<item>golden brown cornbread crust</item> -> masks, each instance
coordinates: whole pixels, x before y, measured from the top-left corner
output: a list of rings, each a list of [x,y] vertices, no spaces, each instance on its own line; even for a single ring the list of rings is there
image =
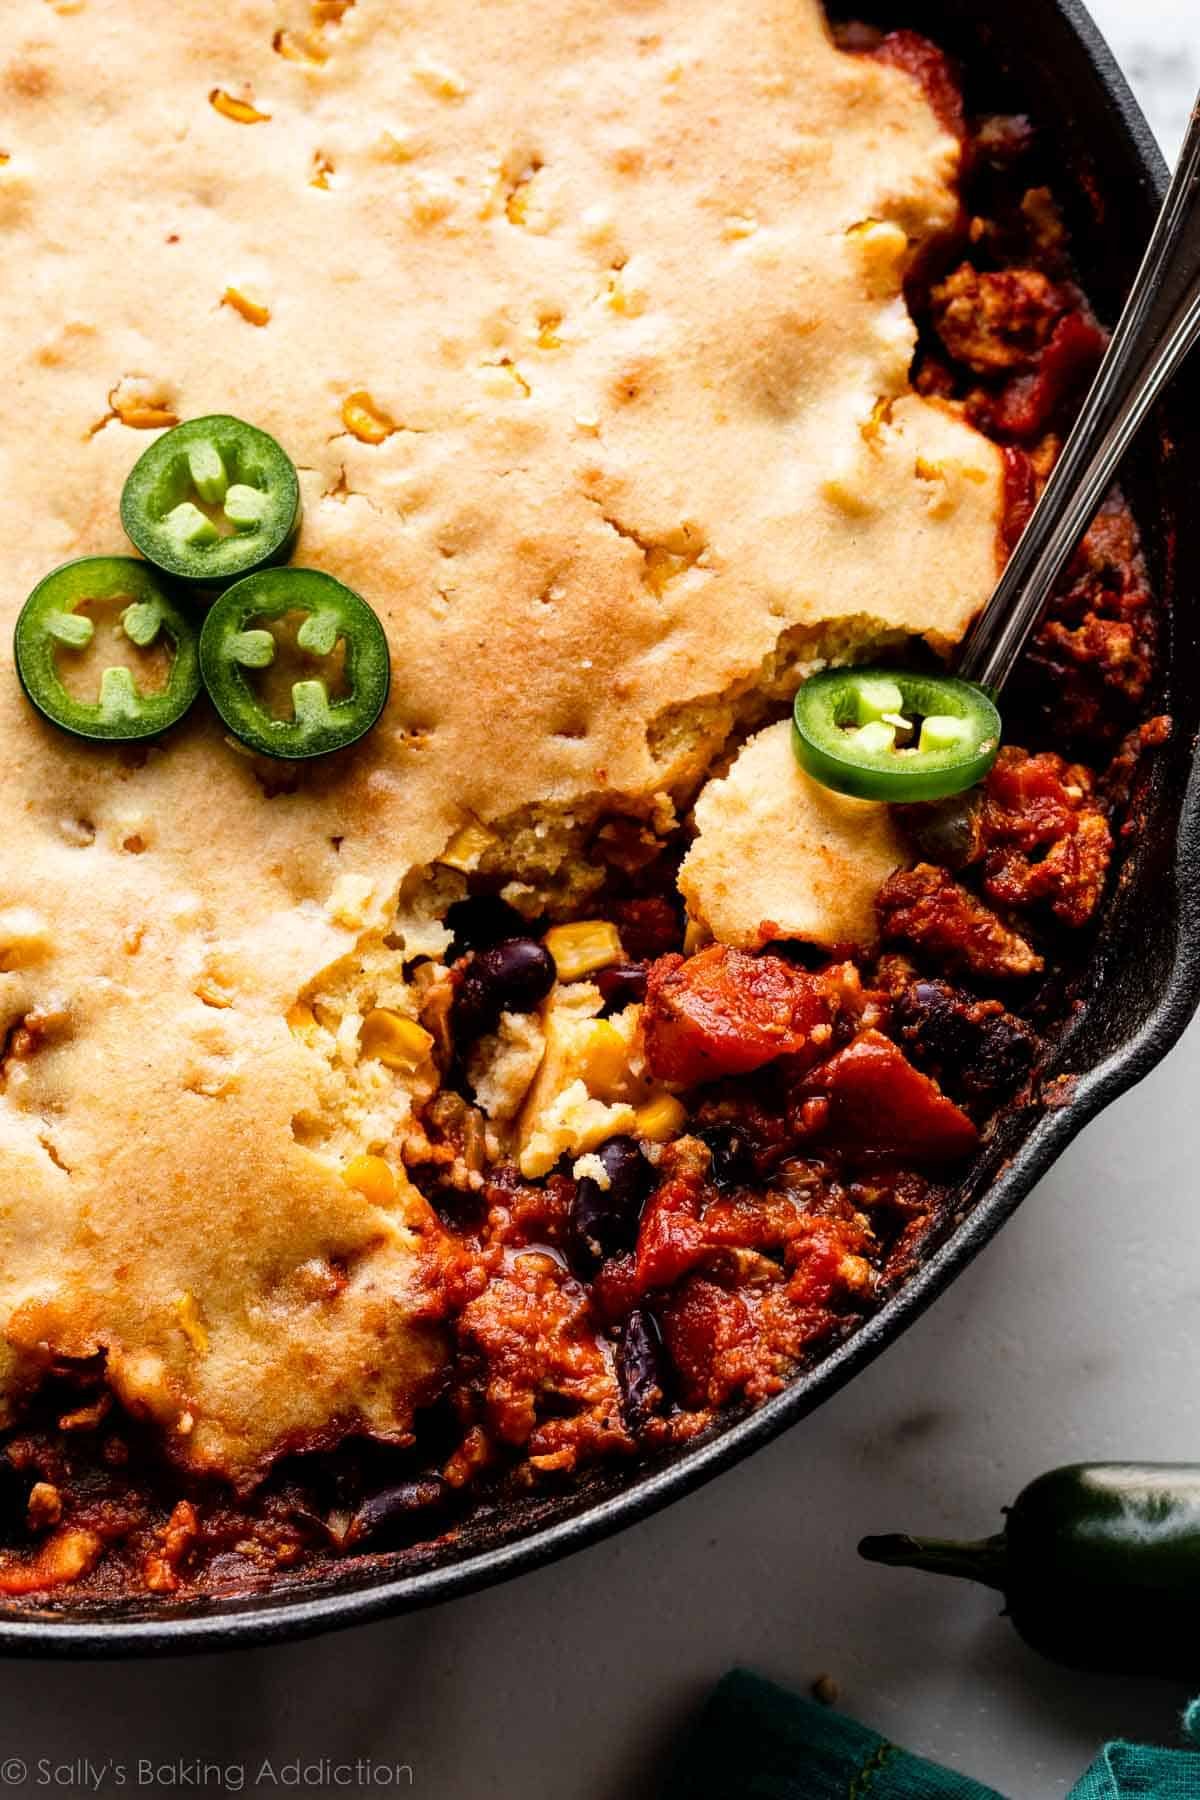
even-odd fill
[[[272,48],[280,26],[311,33],[307,7],[285,20],[276,0],[91,0],[81,9],[10,0],[0,61],[0,213],[9,270],[0,315],[10,372],[0,391],[1,612],[0,742],[6,774],[0,877],[0,1034],[33,1019],[40,1047],[9,1069],[0,1098],[0,1306],[5,1390],[17,1397],[52,1357],[104,1352],[121,1397],[157,1418],[181,1459],[247,1479],[284,1445],[330,1437],[355,1422],[401,1434],[441,1363],[436,1217],[403,1180],[395,1210],[377,1208],[342,1183],[336,1071],[285,1022],[296,997],[389,926],[401,881],[435,857],[465,820],[689,793],[713,744],[685,728],[690,706],[751,688],[782,636],[850,617],[952,643],[993,584],[1001,497],[1000,453],[946,409],[905,394],[914,333],[899,291],[910,247],[952,219],[957,150],[907,75],[833,50],[815,0],[747,4],[398,5],[362,0],[305,40],[322,62],[293,61]],[[278,436],[300,468],[307,512],[297,556],[360,589],[386,621],[395,679],[386,719],[362,748],[269,796],[252,763],[229,750],[205,710],[147,757],[76,747],[35,720],[11,672],[11,624],[27,592],[51,566],[79,554],[126,552],[116,515],[121,483],[151,435],[124,422],[150,404],[184,417],[233,410]],[[346,432],[342,404],[361,391],[396,429],[374,446]],[[209,103],[214,89],[253,100],[264,121],[240,125]],[[231,288],[271,310],[261,327],[221,299]]]

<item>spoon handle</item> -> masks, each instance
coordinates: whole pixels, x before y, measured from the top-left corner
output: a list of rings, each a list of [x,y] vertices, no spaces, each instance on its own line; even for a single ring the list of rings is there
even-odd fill
[[[1008,677],[1058,578],[1099,507],[1125,453],[1152,408],[1200,336],[1200,100],[1194,110],[1182,154],[1135,284],[1091,389],[1037,505],[992,596],[968,633],[956,673],[995,692]]]

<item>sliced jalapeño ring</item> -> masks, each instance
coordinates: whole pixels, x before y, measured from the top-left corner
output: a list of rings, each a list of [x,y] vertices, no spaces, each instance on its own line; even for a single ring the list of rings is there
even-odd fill
[[[955,677],[902,670],[847,668],[824,671],[807,679],[796,694],[793,712],[793,748],[798,761],[809,775],[831,789],[857,797],[893,802],[934,801],[978,784],[992,766],[1001,744],[1001,720],[995,704],[984,689]]]
[[[215,415],[190,420],[165,433],[142,454],[126,480],[121,499],[121,519],[127,535],[146,559],[178,580],[219,588],[288,557],[300,523],[300,489],[296,468],[274,437],[232,416]]]
[[[201,689],[197,627],[171,597],[154,570],[138,559],[127,557],[85,557],[62,566],[44,578],[26,600],[14,629],[14,652],[19,679],[31,703],[48,721],[79,738],[107,742],[130,742],[156,737],[178,722],[191,708]],[[103,668],[96,700],[83,699],[67,689],[63,659],[86,652],[95,637],[96,622],[87,610],[88,603],[123,602],[116,629],[141,650],[163,644],[171,655],[164,683],[149,690],[125,662]]]
[[[262,570],[227,589],[209,609],[200,636],[200,666],[208,694],[230,732],[252,751],[293,761],[317,757],[348,747],[371,730],[384,708],[390,684],[390,660],[387,639],[378,616],[361,597],[323,571],[290,568]],[[295,634],[296,648],[315,661],[312,675],[292,682],[290,693],[291,716],[276,716],[254,676],[274,664],[280,646],[270,626],[289,615],[304,615]],[[342,674],[346,691],[333,697],[320,665],[334,654],[342,646]]]

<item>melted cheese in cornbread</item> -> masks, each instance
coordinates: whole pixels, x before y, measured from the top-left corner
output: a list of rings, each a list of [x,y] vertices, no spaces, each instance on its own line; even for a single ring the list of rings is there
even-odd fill
[[[426,1266],[438,1223],[397,1169],[395,1193],[346,1185],[346,1117],[379,1120],[378,1075],[354,1088],[357,1020],[380,998],[346,973],[391,929],[399,886],[471,822],[533,829],[610,805],[643,811],[691,793],[739,696],[826,638],[916,632],[943,646],[957,639],[995,580],[999,454],[949,411],[906,392],[914,335],[900,286],[912,249],[953,217],[957,148],[906,74],[834,50],[815,0],[567,0],[417,5],[395,0],[8,0],[0,59],[0,219],[8,270],[0,305],[7,374],[0,388],[0,736],[5,772],[0,870],[0,1031],[10,1035],[0,1106],[0,1387],[13,1400],[53,1358],[105,1353],[118,1392],[157,1420],[180,1459],[247,1479],[283,1446],[331,1440],[351,1425],[402,1434],[446,1355]],[[145,754],[78,746],[39,722],[21,696],[11,663],[10,626],[33,583],[68,557],[124,551],[117,501],[131,464],[170,417],[239,413],[278,437],[299,466],[306,508],[297,561],[327,569],[370,599],[391,637],[395,683],[383,723],[358,750],[285,781],[232,750],[204,707]]]

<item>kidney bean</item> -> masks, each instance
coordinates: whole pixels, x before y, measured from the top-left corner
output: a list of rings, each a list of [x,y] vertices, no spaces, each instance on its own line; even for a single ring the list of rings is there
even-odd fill
[[[432,1511],[445,1504],[449,1491],[446,1483],[437,1477],[424,1477],[403,1482],[384,1489],[371,1496],[358,1507],[346,1532],[344,1543],[347,1547],[385,1538],[411,1526],[414,1516]]]
[[[626,962],[611,966],[596,973],[593,978],[604,999],[604,1014],[620,1011],[630,1004],[643,1002],[646,993],[647,967],[644,963]]]
[[[496,1028],[503,1011],[528,1012],[534,1009],[549,991],[556,977],[555,964],[547,949],[528,937],[510,938],[472,953],[465,963],[451,1012],[451,1031],[458,1048]]]
[[[610,1181],[607,1189],[590,1176],[578,1179],[569,1214],[570,1240],[574,1260],[586,1272],[594,1271],[605,1259],[634,1248],[640,1216],[655,1179],[654,1170],[632,1137],[618,1136],[609,1139],[596,1153]]]
[[[667,1400],[666,1354],[657,1320],[647,1309],[640,1308],[633,1311],[624,1323],[616,1346],[615,1363],[623,1410],[630,1429],[637,1433],[644,1429],[651,1418],[664,1410]]]

